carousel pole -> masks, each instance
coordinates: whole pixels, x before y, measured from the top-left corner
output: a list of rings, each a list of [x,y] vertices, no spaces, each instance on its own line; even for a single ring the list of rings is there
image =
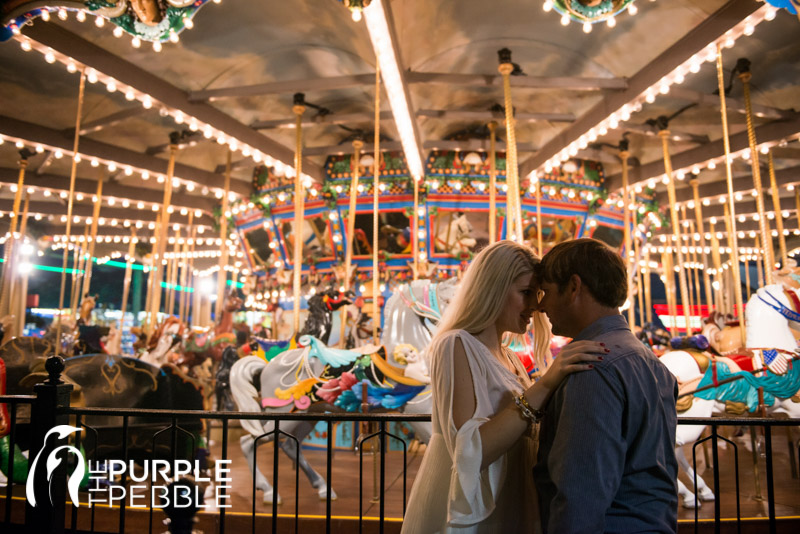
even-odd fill
[[[295,93],[293,111],[296,116],[295,178],[294,211],[293,276],[293,325],[295,335],[300,333],[300,312],[302,269],[304,207],[305,193],[301,174],[302,166],[302,116],[305,110],[303,93]]]
[[[739,267],[739,263],[738,242],[735,227],[735,221],[730,211],[728,203],[724,205],[725,224],[728,235],[728,245],[731,250],[730,258],[731,260],[731,274],[733,278],[733,284],[730,285],[733,292],[733,300],[731,303],[732,310],[735,304],[734,314],[738,316],[740,327],[742,343],[742,347],[746,346],[745,343],[745,324],[743,300],[741,290],[741,279]]]
[[[151,253],[152,257],[152,264],[148,271],[147,292],[145,306],[145,333],[149,335],[149,330],[151,322],[153,297],[155,290],[155,269],[157,258],[157,245],[151,241],[152,245]],[[155,228],[160,228],[161,214],[159,211],[156,216],[156,224]]]
[[[731,251],[731,256],[734,296],[739,318],[742,346],[745,347],[745,336],[744,311],[741,290],[741,280],[738,267],[739,263],[738,254],[738,238],[736,234],[734,191],[732,177],[729,134],[728,130],[726,97],[722,61],[721,46],[717,44],[717,74],[721,108],[721,115],[723,131],[723,140],[725,156],[726,177],[728,193],[725,208],[725,221],[728,234],[728,240]]]
[[[745,256],[743,262],[745,278],[745,294],[749,297],[752,293],[750,278],[749,273],[749,257]]]
[[[706,251],[706,242],[704,232],[704,227],[702,215],[702,205],[699,196],[699,181],[695,178],[689,182],[693,189],[693,195],[695,208],[696,228],[700,236],[701,256],[704,267],[703,272],[703,280],[706,299],[706,303],[710,310],[713,304],[710,276],[708,270],[708,257]]]
[[[73,153],[70,177],[70,186],[68,196],[66,229],[65,233],[66,237],[65,243],[68,245],[71,231],[72,216],[75,184],[77,168],[77,160],[75,156],[78,152],[78,148],[81,128],[80,130],[81,117],[84,100],[85,84],[86,78],[85,69],[81,70],[79,88],[78,107],[76,115],[76,124],[73,145]],[[62,321],[62,311],[63,307],[66,282],[66,272],[68,260],[68,247],[69,246],[65,246],[62,259],[62,271],[60,285],[58,315],[56,323],[56,351],[60,351],[60,340]]]
[[[710,225],[710,246],[712,253],[712,259],[714,267],[714,276],[716,284],[714,300],[716,304],[716,309],[722,313],[727,313],[728,310],[725,302],[723,298],[723,290],[722,292],[723,283],[722,279],[723,273],[720,253],[719,248],[719,243],[716,236],[714,219],[712,218]]]
[[[87,266],[83,281],[83,287],[81,294],[88,294],[90,290],[91,277],[92,273],[92,259],[94,258],[95,246],[97,235],[98,221],[102,199],[103,180],[101,176],[98,180],[96,195],[96,199],[94,203],[91,228],[91,238],[89,242],[88,255],[89,253],[89,262]]]
[[[188,315],[187,304],[189,300],[189,293],[188,288],[191,265],[191,252],[190,248],[193,246],[195,235],[195,229],[193,225],[194,212],[190,210],[188,220],[188,227],[190,230],[189,238],[184,242],[183,251],[183,265],[181,269],[181,273],[180,284],[183,289],[180,296],[179,307],[179,318],[181,322],[188,322]]]
[[[767,264],[761,262],[767,261],[763,259],[768,255],[765,253],[766,247],[762,248],[760,240],[758,236],[756,236],[755,243],[755,248],[757,275],[757,283],[759,288],[764,287],[765,283],[765,270],[767,270],[762,267],[766,267]],[[748,293],[748,299],[750,296]]]
[[[765,284],[770,286],[773,282],[773,272],[775,268],[775,263],[772,251],[772,242],[769,224],[765,212],[759,161],[759,154],[753,125],[750,92],[750,80],[752,76],[750,69],[750,61],[741,58],[736,64],[739,71],[739,77],[742,82],[745,104],[747,131],[750,150],[750,158],[753,176],[753,181],[756,194],[756,201],[759,218],[759,229],[762,243],[764,247],[764,268]]]
[[[156,279],[154,282],[153,305],[153,312],[150,319],[150,328],[148,333],[152,333],[156,326],[158,314],[160,310],[162,293],[160,283],[164,275],[165,268],[163,267],[167,243],[167,234],[169,226],[171,202],[175,161],[178,148],[177,141],[177,134],[173,132],[170,137],[168,169],[166,178],[162,205],[159,237],[157,241],[158,253],[153,271]]]
[[[20,151],[19,170],[17,188],[15,194],[10,224],[9,235],[6,241],[4,249],[4,266],[2,272],[2,280],[0,283],[0,317],[11,314],[10,296],[13,285],[13,280],[16,269],[16,262],[13,254],[15,245],[19,212],[23,191],[25,172],[28,165],[28,158],[30,154],[26,148]]]
[[[379,345],[380,309],[380,299],[379,284],[380,278],[378,257],[379,205],[380,160],[380,70],[378,62],[376,61],[375,96],[374,158],[373,169],[373,231],[372,284],[373,305],[372,310],[373,334],[373,344]]]
[[[28,279],[28,273],[22,273],[21,278],[12,287],[12,295],[11,302],[15,328],[14,329],[13,335],[21,335],[24,330],[25,320],[25,313],[27,301]],[[26,231],[28,214],[29,210],[30,194],[26,194],[21,218],[20,231],[20,238],[24,243],[24,238]]]
[[[125,316],[130,288],[132,273],[132,264],[134,260],[135,246],[137,240],[135,236],[135,228],[132,226],[126,262],[121,309],[121,313],[119,325],[120,335],[123,333],[125,322]]]
[[[645,302],[645,318],[647,323],[652,323],[653,319],[652,314],[651,285],[650,260],[650,251],[649,247],[645,247],[645,265],[643,275],[644,280]]]
[[[788,255],[784,231],[784,227],[780,203],[780,197],[775,174],[772,150],[770,150],[768,157],[768,162],[774,213],[777,227],[780,251],[782,268],[786,269],[788,265]]]
[[[413,224],[411,225],[412,231],[412,252],[414,260],[413,261],[413,280],[417,280],[419,276],[420,263],[419,252],[419,217],[418,213],[419,205],[419,193],[420,177],[412,176],[414,187],[414,205],[412,217]]]
[[[232,153],[230,149],[227,151],[224,184],[224,193],[222,205],[222,215],[220,225],[220,236],[222,244],[220,258],[218,264],[219,269],[217,273],[217,296],[215,306],[215,319],[219,321],[223,307],[227,274],[225,268],[228,263],[228,248],[227,244],[228,236],[228,222],[229,202],[230,186],[232,166]]]
[[[692,246],[687,247],[687,253],[685,257],[686,261],[691,265],[686,268],[687,291],[689,298],[689,305],[691,313],[694,313],[696,301],[694,292],[695,286],[693,283],[693,275],[696,275],[696,269],[694,265],[692,265],[694,262],[692,250]],[[682,215],[685,222],[685,207],[682,205]],[[689,237],[692,237],[691,226],[687,229]]]
[[[675,244],[676,256],[679,269],[678,274],[680,286],[681,299],[686,325],[686,333],[687,337],[692,335],[691,314],[688,292],[686,269],[683,256],[680,226],[676,205],[676,198],[673,172],[670,154],[668,145],[669,135],[669,131],[666,124],[662,124],[663,128],[659,132],[659,136],[662,141],[662,148],[666,175],[668,180],[667,187],[670,206],[671,220]]]
[[[496,204],[497,200],[496,183],[497,172],[496,167],[496,134],[497,124],[494,120],[488,123],[488,127],[490,134],[490,147],[489,160],[490,164],[489,183],[489,244],[497,242],[497,230],[496,225],[497,209]]]
[[[693,288],[694,300],[701,318],[703,317],[701,306],[702,306],[702,300],[701,287],[699,277],[700,266],[698,260],[697,246],[690,247],[691,260],[693,264]],[[693,221],[689,221],[689,228],[690,234],[694,234],[695,230]]]
[[[628,175],[628,157],[629,155],[627,139],[623,139],[620,143],[620,156],[622,163],[623,203],[624,201],[623,214],[624,236],[623,243],[625,251],[624,256],[627,273],[627,278],[628,324],[632,329],[635,324],[634,305],[632,297],[633,293],[632,277],[637,271],[636,266],[631,262],[635,262],[635,257],[632,257],[632,245],[630,225],[631,225],[630,200],[630,193]],[[537,220],[537,227],[541,229],[541,221]],[[537,210],[538,208],[538,194],[537,196]],[[540,256],[541,254],[541,241],[540,243]]]
[[[642,271],[639,264],[640,252],[640,248],[638,236],[634,236],[633,242],[634,244],[635,257],[634,262],[634,270],[637,288],[637,294],[639,309],[639,323],[642,328],[645,324],[644,317],[643,286],[642,275]]]
[[[503,79],[506,132],[506,150],[507,160],[506,164],[507,188],[508,188],[506,205],[507,209],[507,218],[508,238],[523,243],[520,198],[515,127],[511,98],[510,75],[514,68],[511,59],[511,51],[505,48],[498,51],[500,64],[498,70],[501,74]]]
[[[179,244],[180,230],[178,230],[175,235],[175,239],[173,247],[173,256],[170,262],[171,271],[169,279],[169,285],[167,303],[168,301],[167,308],[168,308],[167,315],[171,316],[174,315],[174,310],[177,291],[178,275],[180,245]]]
[[[347,221],[346,238],[347,242],[345,258],[345,267],[344,284],[345,292],[350,291],[351,281],[352,259],[356,212],[357,189],[359,180],[360,164],[360,152],[364,144],[361,139],[355,139],[352,144],[354,148],[353,163],[353,170],[349,193],[349,208]],[[340,342],[343,348],[347,345],[345,338],[347,326],[347,306],[342,306],[341,311]],[[417,252],[418,240],[415,224],[412,236],[414,246],[414,279],[417,279]],[[415,204],[413,217],[416,221],[416,212],[418,200],[418,185],[416,179],[414,180]]]
[[[800,228],[800,190],[796,186],[795,189],[795,196],[796,212],[795,214],[798,221],[798,228]]]
[[[677,305],[675,301],[674,276],[672,253],[668,246],[662,256],[662,265],[664,273],[664,282],[666,291],[667,303],[670,316],[673,318],[669,328],[671,336],[674,337],[677,335]]]
[[[77,321],[79,314],[79,309],[83,293],[81,293],[82,284],[86,270],[87,261],[91,261],[91,258],[87,258],[86,247],[88,246],[89,228],[87,225],[84,230],[83,239],[76,242],[75,254],[73,262],[73,275],[71,299],[71,309]]]

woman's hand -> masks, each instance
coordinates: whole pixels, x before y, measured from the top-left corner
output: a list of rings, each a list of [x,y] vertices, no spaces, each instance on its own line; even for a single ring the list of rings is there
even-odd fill
[[[526,395],[538,386],[549,393],[556,389],[568,374],[592,369],[594,363],[602,361],[603,355],[609,352],[602,343],[591,341],[578,341],[570,343],[563,347],[557,356],[539,381],[526,391]]]

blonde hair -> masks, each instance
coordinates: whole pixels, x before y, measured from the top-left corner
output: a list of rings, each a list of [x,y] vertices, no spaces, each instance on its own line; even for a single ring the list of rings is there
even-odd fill
[[[529,248],[512,241],[505,240],[494,243],[482,250],[473,260],[465,274],[458,292],[443,314],[433,341],[434,343],[448,332],[454,330],[464,330],[471,334],[477,334],[494,325],[502,311],[509,288],[518,277],[528,274],[533,274],[535,266],[541,261]],[[534,352],[536,363],[540,370],[544,370],[546,357],[549,352],[550,331],[549,324],[543,313],[538,312],[534,314]],[[514,339],[514,334],[503,341],[507,345]]]

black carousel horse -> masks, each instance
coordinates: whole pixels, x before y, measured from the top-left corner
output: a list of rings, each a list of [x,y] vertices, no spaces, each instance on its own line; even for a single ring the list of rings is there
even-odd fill
[[[232,346],[227,346],[222,353],[222,359],[218,370],[215,376],[215,392],[217,403],[217,411],[236,411],[236,404],[231,393],[230,386],[230,371],[233,365],[239,358],[238,353],[236,348]]]
[[[186,375],[173,365],[168,364],[158,368],[138,359],[106,354],[91,354],[67,358],[61,378],[75,386],[71,402],[74,407],[179,410],[205,410],[202,384]],[[49,340],[19,336],[0,348],[0,357],[6,365],[7,381],[7,394],[31,394],[33,385],[48,378],[43,366],[47,358],[55,353],[54,344]],[[160,434],[153,447],[153,437],[156,431],[170,424],[170,417],[159,418],[129,417],[128,446],[128,458],[138,461],[147,458],[172,458],[171,431]],[[95,430],[84,433],[84,445],[88,458],[99,460],[122,457],[120,417],[86,416],[83,423]],[[198,449],[201,444],[198,437],[202,432],[201,420],[180,420],[179,425],[177,458],[192,458],[193,452],[188,448]],[[23,451],[27,446],[27,415],[21,414],[20,420],[19,445]]]
[[[322,292],[316,294],[308,299],[308,315],[303,328],[299,335],[310,335],[322,341],[327,344],[331,334],[333,318],[332,312],[344,306],[352,303],[355,295],[352,290],[343,293],[331,286]]]

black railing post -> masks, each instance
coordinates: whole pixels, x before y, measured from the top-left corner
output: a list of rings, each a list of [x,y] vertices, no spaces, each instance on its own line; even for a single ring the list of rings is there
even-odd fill
[[[33,476],[33,496],[26,491],[26,527],[29,532],[44,533],[60,533],[64,531],[67,490],[67,462],[60,462],[48,481],[46,464],[48,456],[59,440],[57,435],[46,436],[56,425],[68,425],[69,415],[59,415],[59,409],[69,407],[72,385],[65,383],[59,378],[65,367],[63,358],[53,355],[47,359],[45,367],[50,377],[43,383],[34,386],[36,397],[32,407],[31,420],[31,438],[29,464],[29,478]],[[35,507],[29,503],[32,496],[35,500]],[[40,459],[33,470],[37,455]]]

